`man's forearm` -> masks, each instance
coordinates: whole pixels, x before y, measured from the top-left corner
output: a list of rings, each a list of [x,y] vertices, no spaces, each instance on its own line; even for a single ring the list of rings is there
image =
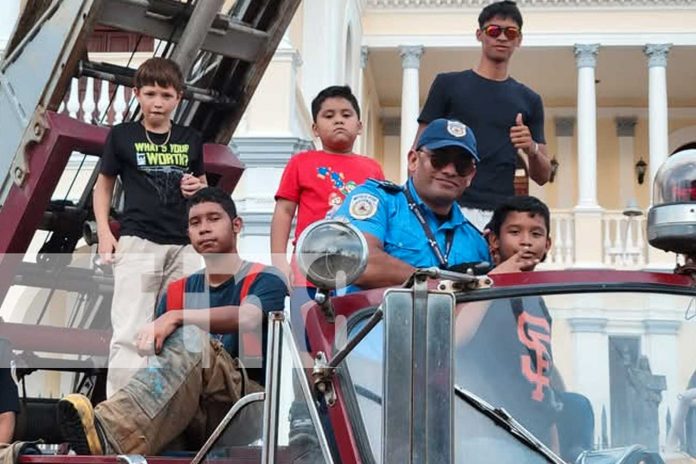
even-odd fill
[[[465,345],[469,343],[478,330],[490,306],[490,301],[474,301],[476,302],[459,303],[455,309],[455,338],[458,345]]]
[[[5,412],[0,414],[0,443],[11,443],[13,438],[14,431],[15,425],[15,412]]]
[[[355,283],[362,288],[376,288],[399,285],[405,282],[414,272],[415,268],[404,262],[387,254],[387,253],[381,250],[374,250],[371,248],[369,253],[368,264],[365,271]]]
[[[547,153],[546,145],[542,144],[538,144],[536,153],[532,153],[528,156],[529,170],[529,176],[539,185],[543,185],[550,180],[551,166],[549,157]]]

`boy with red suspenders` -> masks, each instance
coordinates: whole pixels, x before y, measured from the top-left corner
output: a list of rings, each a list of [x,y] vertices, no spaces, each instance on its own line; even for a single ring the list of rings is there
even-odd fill
[[[135,341],[140,354],[156,354],[150,366],[139,370],[126,385],[107,400],[93,408],[88,398],[75,394],[66,396],[58,404],[58,422],[65,439],[77,454],[133,454],[156,455],[174,439],[185,433],[189,445],[198,448],[222,418],[225,412],[244,395],[262,389],[265,360],[264,350],[268,311],[283,310],[287,287],[282,277],[273,268],[243,261],[238,255],[236,241],[242,226],[231,197],[219,189],[208,187],[195,193],[188,201],[188,234],[195,250],[203,256],[206,265],[204,270],[172,283],[160,301],[157,318],[141,329]],[[256,357],[262,357],[256,365],[254,357],[240,357],[248,342],[257,347]]]

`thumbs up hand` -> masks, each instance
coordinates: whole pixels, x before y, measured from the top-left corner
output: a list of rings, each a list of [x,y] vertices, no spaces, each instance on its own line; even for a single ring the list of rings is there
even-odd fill
[[[511,142],[516,149],[523,150],[528,155],[536,155],[538,144],[533,141],[530,130],[524,123],[523,118],[521,113],[517,113],[515,120],[515,125],[510,128],[510,138]]]

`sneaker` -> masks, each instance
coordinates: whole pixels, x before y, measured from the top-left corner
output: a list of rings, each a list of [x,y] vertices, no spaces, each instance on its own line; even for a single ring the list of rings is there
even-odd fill
[[[86,396],[79,394],[69,394],[58,402],[58,425],[64,440],[68,442],[73,450],[79,455],[104,455],[104,446],[100,436],[97,431],[94,412],[91,402]]]

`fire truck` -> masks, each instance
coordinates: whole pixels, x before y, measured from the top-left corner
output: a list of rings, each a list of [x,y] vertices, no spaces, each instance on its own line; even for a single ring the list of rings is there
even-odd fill
[[[91,260],[84,244],[93,244],[91,193],[97,174],[92,173],[78,201],[57,200],[54,193],[73,153],[100,157],[109,127],[83,122],[60,111],[72,79],[87,76],[108,82],[109,89],[131,86],[132,68],[88,61],[85,45],[97,25],[149,35],[158,41],[160,54],[176,60],[189,79],[175,120],[203,133],[206,171],[209,182],[232,193],[245,168],[227,145],[300,0],[170,0],[28,0],[0,67],[0,299],[12,305],[18,289],[41,289],[47,301],[21,322],[0,322],[1,358],[10,360],[23,393],[16,440],[35,441],[42,454],[19,456],[20,463],[310,463],[521,463],[636,464],[696,462],[696,320],[696,150],[673,154],[657,174],[647,233],[651,245],[682,256],[674,272],[579,269],[488,275],[431,268],[417,270],[403,286],[338,295],[365,270],[368,253],[364,237],[352,225],[336,220],[321,221],[307,228],[297,245],[298,264],[318,290],[315,301],[302,306],[306,340],[294,334],[286,312],[270,314],[265,391],[244,396],[228,412],[202,448],[153,456],[79,456],[69,453],[58,434],[55,399],[41,397],[30,384],[45,371],[61,372],[69,389],[89,395],[95,404],[103,399],[112,280],[108,271]],[[484,349],[472,356],[470,345],[461,340],[459,326],[470,313],[486,307]],[[75,303],[65,318],[51,318],[51,298]],[[532,304],[544,308],[544,318],[521,317]],[[510,358],[510,340],[527,347]],[[119,204],[115,201],[112,217],[117,228]],[[544,338],[538,328],[543,325],[554,335]],[[527,379],[527,389],[520,388],[519,378]],[[36,246],[37,233],[46,238]]]

